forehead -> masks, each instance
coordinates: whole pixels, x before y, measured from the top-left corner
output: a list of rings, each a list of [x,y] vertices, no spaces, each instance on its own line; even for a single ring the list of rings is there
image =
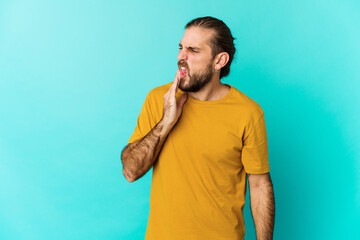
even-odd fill
[[[180,44],[186,47],[198,47],[198,48],[211,50],[210,45],[210,41],[214,33],[214,31],[210,29],[206,29],[197,27],[192,27],[190,28],[185,30],[184,34],[180,42]]]

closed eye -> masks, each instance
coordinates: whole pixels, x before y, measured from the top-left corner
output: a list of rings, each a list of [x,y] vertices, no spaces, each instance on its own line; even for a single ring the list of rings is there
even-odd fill
[[[188,49],[192,52],[196,53],[200,52],[198,51],[199,49],[198,48],[188,47],[186,48]],[[179,45],[179,50],[181,50],[183,48],[182,45]]]

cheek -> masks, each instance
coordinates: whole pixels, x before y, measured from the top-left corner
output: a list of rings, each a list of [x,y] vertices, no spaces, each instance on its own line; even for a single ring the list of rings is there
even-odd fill
[[[189,70],[193,72],[198,72],[202,70],[202,65],[201,63],[196,61],[191,61],[193,62],[189,63]]]

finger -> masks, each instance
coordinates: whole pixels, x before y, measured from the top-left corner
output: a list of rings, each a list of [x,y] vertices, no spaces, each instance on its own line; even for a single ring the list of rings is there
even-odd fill
[[[179,108],[183,108],[184,103],[187,101],[188,95],[189,94],[186,93],[182,94],[178,102],[178,106]]]
[[[180,72],[178,69],[176,77],[176,83],[175,94],[177,92],[179,87],[180,81]]]
[[[173,83],[170,89],[170,91],[175,93],[177,90],[177,89],[179,82],[179,75],[180,73],[179,68],[176,73],[176,75],[174,79]]]
[[[172,83],[172,84],[169,89],[169,92],[173,91],[174,87],[175,89],[176,80],[177,72],[176,75]]]

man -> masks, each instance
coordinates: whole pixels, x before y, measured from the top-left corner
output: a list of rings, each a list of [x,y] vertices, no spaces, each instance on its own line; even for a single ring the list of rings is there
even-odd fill
[[[251,209],[256,229],[257,239],[272,239],[275,211],[273,190],[269,170],[267,140],[264,113],[258,104],[237,89],[228,84],[221,84],[220,79],[228,75],[235,50],[230,29],[220,20],[210,17],[196,18],[188,23],[179,45],[178,68],[174,81],[151,90],[145,100],[134,132],[121,155],[124,176],[130,183],[142,177],[153,165],[153,171],[150,202],[150,211],[145,240],[207,239],[244,239],[245,231],[243,211],[248,173]]]

